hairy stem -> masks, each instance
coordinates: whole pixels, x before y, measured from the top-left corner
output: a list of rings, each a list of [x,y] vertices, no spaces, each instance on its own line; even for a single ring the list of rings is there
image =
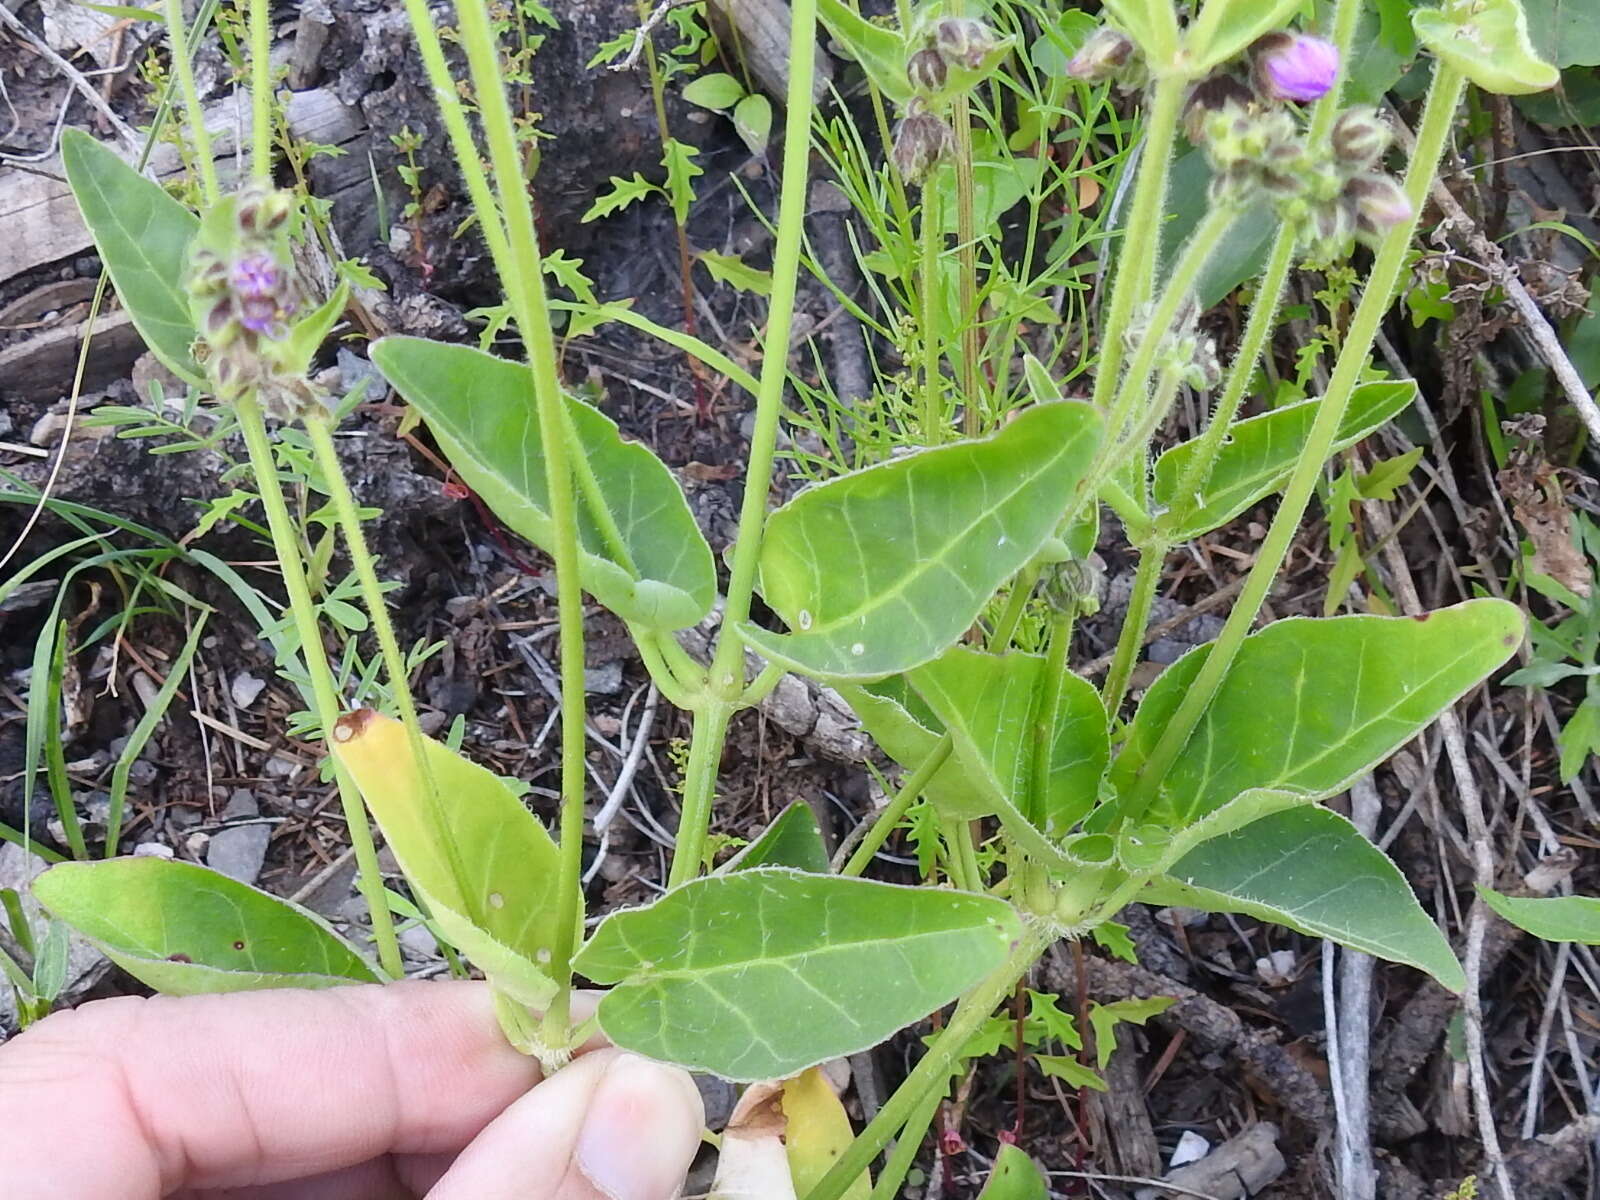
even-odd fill
[[[922,422],[921,439],[924,445],[936,446],[943,442],[946,430],[941,369],[942,325],[939,259],[944,247],[942,195],[936,187],[924,185],[921,196],[920,328],[922,359]]]
[[[252,175],[260,183],[270,183],[272,167],[271,156],[272,110],[270,46],[271,38],[269,0],[250,0],[249,21],[252,114]]]
[[[342,713],[325,651],[293,521],[284,498],[260,406],[253,395],[245,395],[234,404],[264,508],[311,685],[314,709],[325,741]],[[358,885],[369,910],[380,961],[385,972],[393,978],[403,977],[403,967],[367,815],[354,783],[336,757],[333,762],[341,806],[358,865]]]
[[[859,876],[864,872],[892,831],[904,817],[913,802],[950,757],[953,750],[953,738],[945,733],[923,761],[902,783],[898,790],[881,811],[840,873],[847,876]]]
[[[497,210],[504,223],[504,239],[491,239],[490,246],[527,352],[545,465],[553,538],[552,553],[557,577],[562,723],[559,904],[549,970],[559,990],[544,1019],[549,1045],[564,1045],[569,1035],[570,965],[575,946],[581,885],[586,736],[582,596],[579,578],[576,500],[561,385],[531,202],[500,66],[497,46],[484,0],[458,0],[459,37],[466,56],[500,203],[485,211],[473,195],[482,220]],[[457,145],[457,161],[477,160],[476,147]],[[440,94],[442,108],[460,100]]]
[[[1166,74],[1157,78],[1146,120],[1142,158],[1123,235],[1118,243],[1117,266],[1105,322],[1099,336],[1100,352],[1092,401],[1097,408],[1105,409],[1110,403],[1120,374],[1124,337],[1136,305],[1149,295],[1160,238],[1160,220],[1166,194],[1170,160],[1187,79],[1180,74]]]
[[[1168,548],[1163,542],[1139,547],[1140,559],[1114,656],[1102,693],[1108,719],[1114,721],[1126,694],[1132,671],[1144,638]]]
[[[979,384],[979,360],[980,344],[978,322],[975,211],[975,192],[971,119],[968,95],[963,91],[957,95],[953,108],[956,147],[954,169],[957,188],[957,243],[958,261],[963,429],[966,437],[977,437],[981,430],[981,410]]]
[[[206,206],[215,204],[221,195],[208,132],[193,72],[190,50],[184,21],[182,0],[166,0],[165,14],[173,71],[177,78],[189,123],[200,175],[202,200]]]
[[[1040,923],[1029,922],[1006,962],[959,1002],[949,1021],[932,1046],[875,1117],[803,1200],[838,1200],[896,1132],[905,1127],[930,1090],[941,1089],[964,1044],[994,1010],[1010,996],[1015,985],[1054,939],[1054,932]]]
[[[1123,801],[1119,815],[1125,821],[1137,820],[1151,801],[1162,777],[1182,750],[1230,668],[1262,605],[1302,520],[1382,320],[1394,297],[1417,221],[1448,138],[1465,81],[1457,69],[1443,61],[1437,62],[1417,137],[1416,148],[1403,184],[1413,215],[1390,230],[1380,246],[1311,431],[1241,595],[1197,675]]]
[[[804,237],[816,31],[816,0],[796,0],[791,9],[790,54],[780,194],[770,300],[749,461],[720,635],[709,672],[708,699],[696,714],[691,751],[691,771],[686,775],[682,814],[668,883],[684,882],[699,871],[711,813],[717,772],[731,714],[747,700],[743,672],[745,645],[738,629],[749,617],[765,522],[787,373],[788,355]]]

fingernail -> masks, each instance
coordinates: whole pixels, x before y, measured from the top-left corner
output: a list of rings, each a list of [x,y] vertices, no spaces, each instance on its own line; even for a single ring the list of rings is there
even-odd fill
[[[682,1072],[624,1052],[614,1060],[595,1091],[574,1151],[578,1167],[599,1192],[613,1200],[668,1200],[677,1195],[695,1151],[700,1122],[698,1094]]]

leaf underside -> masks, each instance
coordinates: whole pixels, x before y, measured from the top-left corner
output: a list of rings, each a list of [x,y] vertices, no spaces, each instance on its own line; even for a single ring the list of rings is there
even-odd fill
[[[41,905],[100,947],[112,960],[155,990],[180,995],[280,987],[326,987],[378,980],[371,966],[318,917],[294,905],[197,864],[151,857],[124,857],[100,861],[61,863],[39,876],[31,886]]]

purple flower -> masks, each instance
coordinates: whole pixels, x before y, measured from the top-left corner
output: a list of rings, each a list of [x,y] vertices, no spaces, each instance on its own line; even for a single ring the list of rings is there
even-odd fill
[[[253,253],[235,262],[232,278],[233,289],[245,301],[267,299],[274,296],[281,284],[281,276],[278,265],[271,255],[263,253]]]
[[[239,319],[242,327],[259,334],[269,334],[278,322],[280,314],[276,300],[269,297],[249,297],[241,300],[239,308]]]
[[[1339,67],[1339,52],[1331,42],[1313,36],[1276,33],[1262,39],[1256,44],[1255,73],[1258,89],[1266,96],[1274,99],[1307,102],[1320,98],[1333,86]]]

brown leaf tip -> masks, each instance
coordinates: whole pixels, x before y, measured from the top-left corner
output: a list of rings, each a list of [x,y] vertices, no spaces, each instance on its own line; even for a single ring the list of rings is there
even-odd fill
[[[372,708],[364,707],[345,714],[336,721],[332,734],[333,740],[338,743],[349,743],[363,733],[376,714]]]

